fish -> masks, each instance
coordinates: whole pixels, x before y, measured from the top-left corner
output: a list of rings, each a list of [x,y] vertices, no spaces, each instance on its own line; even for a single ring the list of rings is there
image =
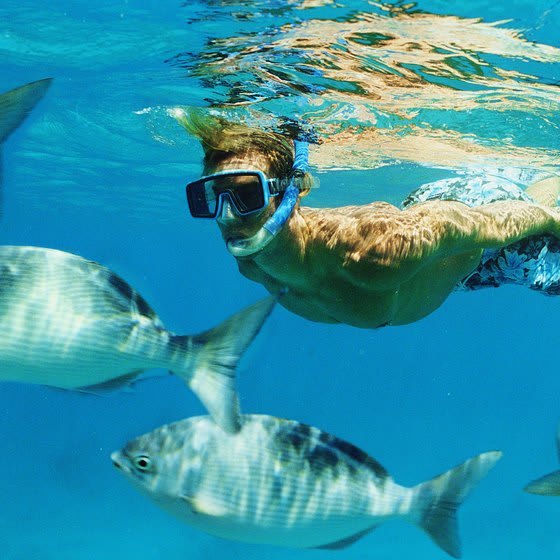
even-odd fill
[[[45,385],[62,389],[97,392],[127,387],[145,372],[154,368],[165,368],[184,380],[202,402],[209,413],[222,428],[231,432],[239,429],[239,407],[235,384],[236,366],[242,355],[260,330],[277,299],[268,297],[237,313],[216,327],[196,335],[177,335],[167,329],[144,298],[122,278],[101,264],[71,253],[49,248],[5,245],[0,248],[0,380]]]
[[[43,97],[51,84],[53,78],[47,78],[32,82],[0,94],[0,218],[2,211],[2,145],[13,132],[18,128],[35,106]]]
[[[349,546],[389,519],[405,519],[422,528],[444,551],[456,558],[461,555],[456,510],[468,494],[502,456],[500,450],[483,453],[436,477],[411,488],[398,485],[380,463],[352,444],[317,428],[295,421],[264,415],[244,414],[239,432],[234,434],[223,432],[209,416],[194,417],[168,424],[128,442],[122,449],[111,454],[113,464],[133,486],[156,502],[160,507],[198,529],[225,539],[295,548],[340,549]]]
[[[560,496],[560,470],[557,470],[532,481],[525,486],[524,490],[529,493],[534,494],[550,496]],[[556,445],[558,458],[560,462],[560,424],[556,433]]]

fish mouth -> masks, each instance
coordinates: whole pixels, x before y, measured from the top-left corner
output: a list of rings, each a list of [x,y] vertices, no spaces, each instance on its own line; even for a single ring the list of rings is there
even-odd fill
[[[120,453],[116,451],[112,453],[110,457],[114,467],[120,470],[123,470],[123,466],[119,459],[120,459]]]

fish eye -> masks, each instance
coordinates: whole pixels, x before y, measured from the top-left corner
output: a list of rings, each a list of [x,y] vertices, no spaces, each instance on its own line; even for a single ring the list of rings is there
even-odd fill
[[[134,458],[134,464],[137,469],[141,471],[145,472],[149,471],[152,464],[152,463],[149,457],[145,455],[140,455]]]

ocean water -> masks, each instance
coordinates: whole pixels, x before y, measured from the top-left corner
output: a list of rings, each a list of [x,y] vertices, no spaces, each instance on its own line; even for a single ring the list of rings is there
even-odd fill
[[[501,168],[555,172],[559,160],[560,106],[560,1],[423,0],[417,3],[328,0],[71,1],[4,0],[0,5],[0,92],[36,79],[54,77],[52,87],[28,120],[4,145],[5,214],[1,226],[3,243],[52,247],[73,252],[111,267],[144,295],[168,327],[178,333],[198,333],[266,294],[264,288],[243,278],[225,249],[215,224],[188,216],[183,185],[200,172],[201,149],[167,113],[176,106],[200,106],[245,122],[281,130],[289,118],[315,130],[322,143],[311,147],[311,163],[321,182],[305,202],[324,207],[381,200],[397,203],[413,188],[464,169]],[[241,364],[239,386],[244,410],[301,420],[349,440],[380,461],[400,484],[415,485],[480,452],[501,448],[505,456],[459,511],[464,557],[477,560],[556,559],[560,556],[560,499],[527,495],[521,490],[529,480],[558,468],[553,438],[560,415],[558,356],[560,299],[512,286],[452,295],[437,312],[412,325],[375,331],[310,323],[278,307]],[[199,402],[171,376],[143,381],[131,391],[101,398],[6,382],[0,386],[0,558],[8,560],[165,559],[328,559],[430,560],[447,557],[419,529],[400,521],[388,523],[344,551],[299,551],[222,541],[181,523],[138,494],[112,466],[108,455],[129,439],[170,421],[204,412]]]

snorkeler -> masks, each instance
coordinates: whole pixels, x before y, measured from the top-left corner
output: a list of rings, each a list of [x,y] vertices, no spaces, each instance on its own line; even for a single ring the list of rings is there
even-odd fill
[[[364,328],[406,324],[419,320],[437,309],[453,291],[495,287],[508,283],[519,284],[549,295],[560,295],[560,209],[554,208],[560,189],[560,177],[551,177],[538,181],[525,190],[505,179],[469,175],[425,185],[406,198],[402,210],[386,202],[336,208],[313,208],[300,206],[300,200],[314,183],[307,169],[307,144],[281,135],[226,122],[198,111],[176,111],[175,117],[189,132],[199,138],[204,150],[204,177],[187,184],[188,203],[192,216],[216,219],[230,253],[236,258],[240,272],[248,278],[262,284],[272,293],[285,293],[279,302],[287,309],[312,321],[347,324]]]

